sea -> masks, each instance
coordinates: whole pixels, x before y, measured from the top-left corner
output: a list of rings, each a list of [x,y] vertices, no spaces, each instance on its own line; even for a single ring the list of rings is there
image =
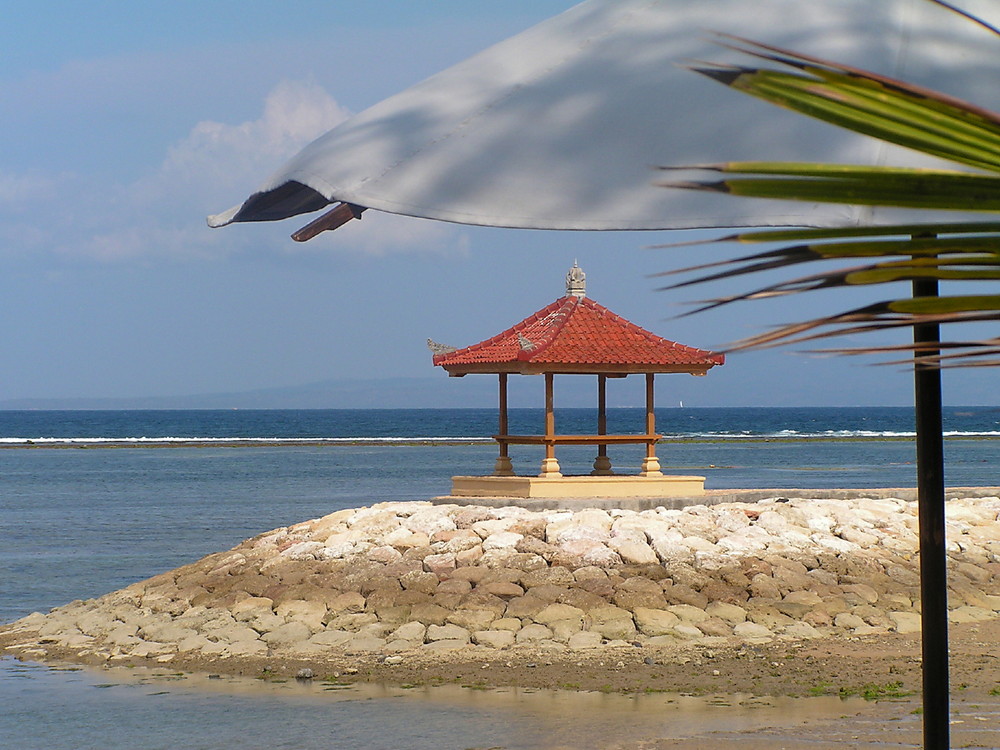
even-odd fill
[[[496,411],[487,409],[372,410],[0,411],[0,622],[102,594],[232,546],[269,529],[376,502],[427,499],[448,493],[452,475],[490,473],[495,455]],[[713,715],[713,704],[676,696],[567,695],[557,691],[363,687],[347,689],[318,681],[277,684],[152,672],[51,667],[0,658],[0,746],[53,750],[97,748],[467,748],[606,747],[630,737],[676,736],[706,711],[715,724],[756,721],[752,700]],[[708,489],[913,487],[915,483],[914,418],[910,408],[672,408],[657,409],[658,453],[664,472],[705,475]],[[1000,407],[962,406],[943,410],[947,486],[1000,486]],[[556,431],[568,434],[595,432],[596,412],[586,409],[556,409]],[[564,473],[589,473],[594,448],[569,446],[558,451]],[[643,409],[610,409],[609,432],[644,432]],[[532,408],[510,411],[511,433],[542,432],[543,413]],[[538,447],[512,446],[512,457],[518,473],[537,473],[542,456]],[[640,470],[641,447],[610,447],[612,462],[623,474]]]

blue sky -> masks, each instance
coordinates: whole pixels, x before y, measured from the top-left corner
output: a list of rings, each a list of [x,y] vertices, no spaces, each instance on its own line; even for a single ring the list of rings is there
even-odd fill
[[[445,377],[431,367],[426,337],[461,346],[494,334],[563,294],[563,275],[576,258],[587,273],[589,296],[653,332],[695,347],[716,348],[766,327],[873,297],[781,300],[672,320],[706,290],[658,293],[657,271],[732,252],[732,248],[665,250],[649,247],[675,238],[661,233],[559,233],[461,227],[380,214],[300,245],[288,239],[304,220],[208,230],[204,217],[239,202],[298,149],[343,118],[571,5],[573,0],[301,2],[57,2],[13,0],[1,25],[0,119],[0,347],[4,357],[0,399],[160,396],[249,390],[344,378]],[[725,368],[667,389],[690,405],[909,404],[911,378],[905,368],[777,350],[731,356]],[[945,377],[945,399],[952,404],[997,404],[994,372],[955,372]]]

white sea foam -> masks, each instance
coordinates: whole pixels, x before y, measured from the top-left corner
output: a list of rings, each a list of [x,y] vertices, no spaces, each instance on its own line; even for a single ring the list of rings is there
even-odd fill
[[[732,432],[726,431],[691,433],[664,435],[666,440],[687,439],[734,440],[790,439],[811,440],[834,439],[885,439],[912,438],[916,435],[915,431],[871,430],[824,430],[812,432],[788,429],[768,433],[745,431]],[[950,430],[942,433],[944,437],[965,438],[1000,438],[1000,431],[970,431]]]
[[[166,436],[141,436],[131,437],[0,437],[0,446],[53,445],[136,445],[235,444],[242,445],[265,444],[359,444],[384,445],[421,443],[434,444],[488,444],[493,442],[492,438],[479,436],[369,436],[335,437],[302,436],[294,437],[262,437],[234,436],[230,437]],[[747,431],[717,431],[665,434],[664,441],[699,440],[746,441],[774,439],[812,440],[835,439],[907,439],[915,437],[914,431],[870,430],[822,430],[814,432],[788,429],[767,433]],[[942,433],[945,438],[1000,438],[1000,431],[974,431],[950,430]]]
[[[281,444],[321,443],[347,444],[370,443],[374,444],[423,443],[490,443],[492,439],[481,437],[292,437],[175,437],[171,436],[155,437],[46,437],[26,438],[14,437],[0,438],[0,445],[52,445],[79,444],[83,445],[122,444]]]

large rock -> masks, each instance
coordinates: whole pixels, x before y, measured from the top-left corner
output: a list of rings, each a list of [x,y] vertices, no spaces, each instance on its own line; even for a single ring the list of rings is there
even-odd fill
[[[351,632],[342,630],[330,630],[328,629],[315,634],[310,637],[309,642],[321,646],[334,648],[341,647],[348,643],[355,634]]]
[[[429,555],[423,558],[423,564],[424,570],[434,575],[439,579],[446,578],[457,568],[457,560],[456,555],[452,552],[444,552],[442,553]]]
[[[255,642],[259,640],[259,634],[253,629],[244,625],[234,624],[209,630],[205,633],[213,640],[230,644],[244,644],[250,642]]]
[[[471,637],[469,631],[464,628],[454,624],[440,625],[433,625],[428,626],[425,637],[426,642],[440,641],[443,640],[469,642]]]
[[[552,603],[547,606],[535,614],[532,619],[536,622],[545,625],[550,626],[554,623],[561,621],[570,621],[582,624],[584,616],[584,611],[580,609],[566,604]]]
[[[398,549],[406,549],[417,548],[425,546],[429,543],[429,539],[428,535],[422,532],[414,532],[413,530],[403,527],[398,527],[381,537],[381,541],[384,546],[389,546]]]
[[[326,604],[321,601],[292,600],[284,602],[278,605],[275,610],[276,615],[283,617],[288,621],[299,621],[309,627],[312,632],[316,632],[324,628],[324,619],[328,612]]]
[[[329,612],[333,614],[354,613],[364,611],[366,604],[364,596],[356,592],[347,592],[334,598],[329,604],[328,608]]]
[[[521,586],[510,581],[489,581],[477,586],[476,591],[480,592],[508,600],[515,597],[523,596],[525,591]]]
[[[292,621],[284,624],[262,636],[262,640],[272,647],[279,648],[307,640],[313,635],[313,631],[304,623]]]
[[[705,612],[711,617],[718,618],[724,621],[735,625],[747,619],[747,611],[742,607],[729,603],[715,601],[708,604],[705,608]]]
[[[553,634],[552,630],[544,625],[536,623],[532,623],[521,628],[516,634],[515,639],[517,644],[530,643],[535,643],[541,641],[553,639]]]
[[[515,633],[509,630],[481,630],[473,632],[472,637],[473,642],[479,645],[497,649],[509,648],[515,644]]]
[[[535,615],[549,605],[548,601],[529,595],[510,599],[507,604],[505,612],[505,617],[514,617],[522,619],[533,619]]]
[[[600,633],[593,631],[584,631],[576,633],[570,637],[567,644],[570,649],[577,650],[593,649],[602,646],[603,639]]]
[[[672,612],[661,609],[652,609],[639,607],[634,612],[634,621],[640,632],[648,636],[659,636],[671,633],[676,625],[680,624],[680,618]]]
[[[710,615],[704,610],[700,608],[685,604],[670,605],[667,610],[675,615],[678,619],[686,623],[693,624],[709,619]]]
[[[423,623],[416,621],[410,621],[398,627],[387,636],[387,640],[393,640],[416,641],[423,642],[426,634],[427,628]]]
[[[403,526],[415,532],[422,532],[429,537],[438,531],[447,530],[453,530],[457,528],[455,521],[449,516],[447,506],[435,506],[418,511],[403,521]]]
[[[595,566],[605,568],[610,568],[621,564],[621,559],[619,555],[602,541],[588,538],[581,538],[560,542],[552,557],[552,562],[557,565],[561,565],[571,569],[589,566]]]
[[[921,617],[918,613],[910,612],[893,612],[887,613],[893,624],[893,629],[900,633],[917,633],[922,630]]]
[[[448,616],[445,620],[449,623],[457,625],[469,631],[484,630],[488,629],[490,625],[496,619],[496,615],[493,611],[485,610],[459,609]]]
[[[400,579],[400,583],[405,590],[428,594],[435,594],[439,582],[438,577],[433,573],[421,571],[421,572],[414,571],[404,574]]]
[[[598,633],[604,638],[610,640],[626,640],[634,637],[636,630],[632,615],[629,611],[613,606],[594,608],[587,613],[584,625],[585,629]]]
[[[622,540],[612,539],[609,545],[621,558],[623,562],[627,564],[640,565],[655,564],[659,562],[659,558],[653,548],[645,541],[626,539]]]
[[[747,621],[735,625],[734,630],[734,634],[739,638],[750,641],[762,641],[771,640],[774,635],[771,630],[763,625],[756,623]]]
[[[137,631],[143,640],[165,643],[179,643],[199,633],[194,629],[180,626],[171,622],[157,625],[148,625]],[[105,635],[90,624],[88,631],[81,629],[85,634],[94,636]]]
[[[511,532],[503,531],[499,531],[486,537],[482,542],[482,549],[486,552],[493,550],[514,550],[523,539],[523,535]]]

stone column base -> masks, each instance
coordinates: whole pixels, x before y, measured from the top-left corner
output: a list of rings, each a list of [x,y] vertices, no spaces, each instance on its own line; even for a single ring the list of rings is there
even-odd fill
[[[645,458],[642,465],[641,476],[652,477],[658,477],[663,476],[658,458],[654,456]]]
[[[598,455],[595,460],[593,466],[592,476],[606,476],[613,475],[614,473],[611,462],[608,456]]]
[[[508,456],[499,456],[496,460],[493,475],[496,476],[514,476],[513,466],[511,460]]]
[[[562,477],[558,461],[554,458],[546,458],[542,460],[541,471],[538,477]]]

